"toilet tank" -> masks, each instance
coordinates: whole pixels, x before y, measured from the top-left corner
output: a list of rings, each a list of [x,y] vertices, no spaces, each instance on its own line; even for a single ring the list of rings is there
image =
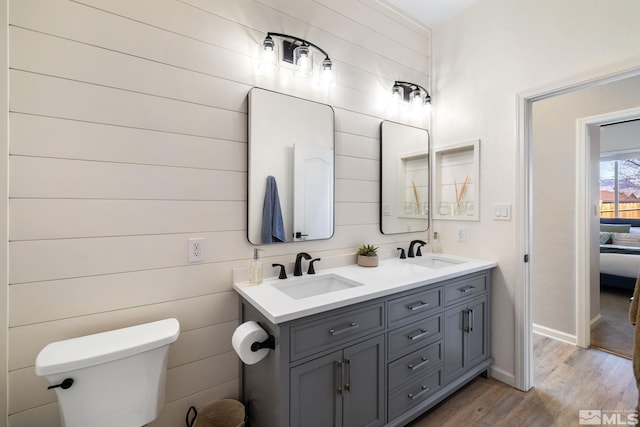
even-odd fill
[[[167,319],[159,321],[52,343],[46,346],[36,357],[36,375],[46,376],[51,386],[60,385],[67,378],[74,380],[69,388],[55,387],[63,425],[67,427],[85,426],[100,427],[104,426],[139,427],[154,420],[164,405],[166,371],[169,345],[176,340],[179,334],[179,322],[175,319]]]

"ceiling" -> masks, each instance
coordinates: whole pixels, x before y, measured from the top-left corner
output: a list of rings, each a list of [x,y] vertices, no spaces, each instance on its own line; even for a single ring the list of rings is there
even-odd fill
[[[386,0],[387,3],[404,12],[415,19],[431,28],[434,28],[445,20],[463,11],[480,0]]]

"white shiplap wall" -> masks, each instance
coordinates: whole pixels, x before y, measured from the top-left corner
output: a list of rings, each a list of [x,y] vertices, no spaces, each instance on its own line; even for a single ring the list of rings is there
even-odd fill
[[[385,114],[379,103],[396,78],[429,86],[430,33],[373,0],[9,0],[9,330],[9,426],[59,426],[55,393],[46,390],[46,381],[34,375],[34,356],[49,342],[168,317],[180,319],[181,337],[171,348],[167,386],[167,406],[153,426],[181,426],[187,407],[239,395],[239,364],[229,342],[239,317],[238,298],[231,289],[233,268],[245,266],[252,252],[246,238],[246,202],[247,92],[256,85],[333,105],[336,115],[336,229],[333,239],[268,247],[265,262],[292,262],[296,252],[304,250],[327,259],[325,266],[353,261],[354,248],[365,242],[381,245],[386,256],[391,256],[391,249],[412,239],[425,237],[424,232],[386,236],[379,234],[379,125]],[[328,50],[338,69],[338,86],[328,94],[316,93],[298,84],[288,85],[254,76],[256,47],[267,31],[282,32],[306,38]],[[191,237],[205,237],[206,261],[194,265],[187,262],[187,240]]]

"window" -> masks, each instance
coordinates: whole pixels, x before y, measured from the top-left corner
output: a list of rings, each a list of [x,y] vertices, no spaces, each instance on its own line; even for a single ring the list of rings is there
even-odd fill
[[[600,162],[600,218],[631,218],[640,219],[640,158],[631,158],[627,159],[608,160]]]

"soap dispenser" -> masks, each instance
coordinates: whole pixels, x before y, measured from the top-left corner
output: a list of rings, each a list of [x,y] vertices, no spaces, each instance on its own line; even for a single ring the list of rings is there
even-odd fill
[[[250,262],[249,267],[249,284],[258,284],[262,283],[263,279],[263,265],[259,258],[259,251],[263,251],[260,249],[254,248],[254,254],[253,258]]]
[[[432,253],[436,253],[437,254],[442,253],[442,248],[441,243],[439,237],[439,233],[434,231],[433,240],[431,244],[431,249]]]

